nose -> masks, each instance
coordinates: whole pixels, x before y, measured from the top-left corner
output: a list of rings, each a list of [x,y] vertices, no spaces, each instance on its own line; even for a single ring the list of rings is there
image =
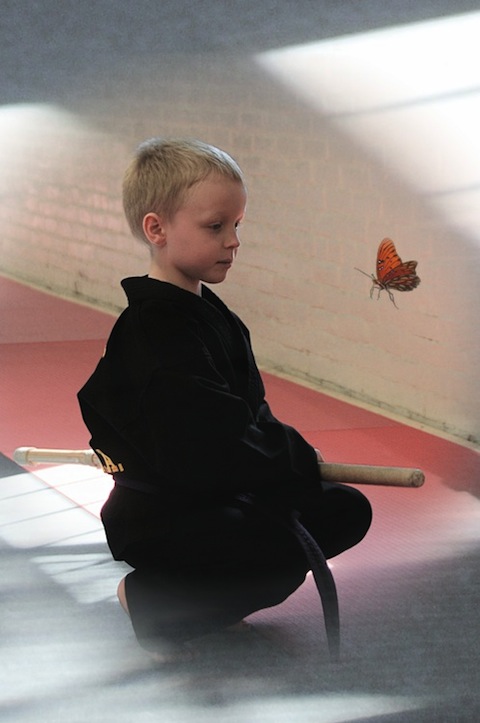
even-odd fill
[[[237,228],[234,228],[226,240],[226,244],[225,244],[227,248],[232,248],[237,249],[240,245],[240,240],[238,230]]]

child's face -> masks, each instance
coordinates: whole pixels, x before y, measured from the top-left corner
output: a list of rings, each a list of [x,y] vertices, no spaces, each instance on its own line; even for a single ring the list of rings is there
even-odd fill
[[[163,222],[164,244],[158,260],[162,279],[195,293],[199,292],[201,281],[213,284],[223,281],[234,260],[240,242],[237,228],[244,217],[246,205],[246,190],[242,183],[231,180],[219,175],[213,174],[197,184],[189,191],[183,204],[170,221]]]

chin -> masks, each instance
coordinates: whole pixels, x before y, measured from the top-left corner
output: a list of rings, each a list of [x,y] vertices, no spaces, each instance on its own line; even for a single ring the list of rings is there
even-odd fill
[[[226,280],[227,274],[227,268],[220,273],[212,274],[202,279],[203,283],[213,284],[217,284],[221,283]]]

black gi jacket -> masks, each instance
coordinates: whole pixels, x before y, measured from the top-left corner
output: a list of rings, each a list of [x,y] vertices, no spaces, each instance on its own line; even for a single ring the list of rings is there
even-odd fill
[[[296,430],[276,420],[264,398],[265,390],[253,356],[247,328],[209,288],[202,286],[202,295],[198,296],[173,285],[146,277],[135,277],[121,281],[130,304],[116,322],[107,344],[105,353],[93,374],[78,394],[83,418],[91,434],[90,444],[103,460],[107,472],[113,473],[117,485],[153,494],[164,517],[169,509],[231,499],[237,492],[253,493],[276,504],[292,504],[307,491],[321,486],[315,450]],[[149,494],[150,504],[157,505]]]

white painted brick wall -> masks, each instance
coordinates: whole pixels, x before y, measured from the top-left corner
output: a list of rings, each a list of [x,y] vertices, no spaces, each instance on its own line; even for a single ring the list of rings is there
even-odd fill
[[[212,57],[175,60],[161,67],[131,67],[128,74],[111,79],[109,96],[75,101],[75,111],[57,106],[19,106],[0,110],[0,265],[5,273],[68,297],[116,311],[125,304],[119,282],[122,277],[147,272],[148,250],[130,237],[122,213],[120,191],[122,174],[136,143],[154,134],[197,136],[231,151],[246,171],[250,201],[238,260],[225,285],[215,289],[248,323],[260,363],[405,416],[470,440],[480,439],[479,368],[480,352],[477,328],[479,247],[447,224],[435,207],[398,178],[387,163],[380,163],[317,111],[286,92],[251,61]],[[386,235],[393,237],[403,258],[417,258],[422,285],[410,294],[396,294],[398,311],[386,297],[369,299],[370,280],[353,269],[357,266],[372,273],[379,241]]]

